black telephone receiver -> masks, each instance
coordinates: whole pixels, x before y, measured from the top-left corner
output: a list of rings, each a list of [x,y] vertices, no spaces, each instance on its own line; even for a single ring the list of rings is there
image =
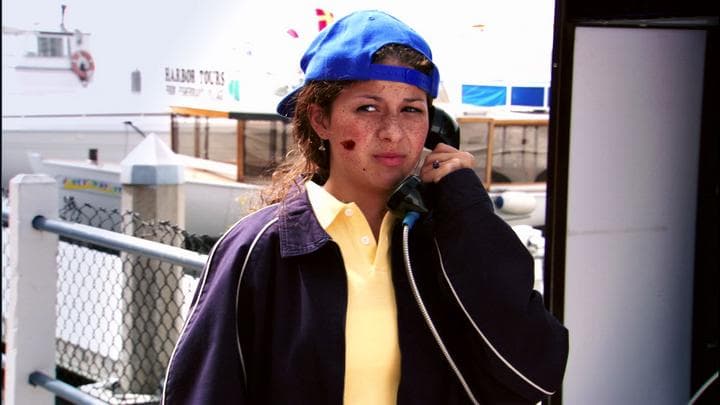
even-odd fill
[[[459,148],[460,140],[460,132],[458,124],[452,116],[443,110],[432,105],[429,112],[430,125],[424,146],[430,150],[434,149],[437,144],[442,142],[455,148]],[[407,211],[414,211],[420,214],[424,214],[429,211],[422,199],[419,188],[423,185],[421,180],[417,175],[412,175],[407,177],[399,184],[391,195],[387,203],[388,208],[403,217]]]
[[[431,106],[429,115],[430,125],[427,137],[424,146],[430,150],[434,149],[437,144],[442,142],[455,148],[459,148],[460,142],[460,132],[459,127],[455,119],[445,111],[437,107]]]

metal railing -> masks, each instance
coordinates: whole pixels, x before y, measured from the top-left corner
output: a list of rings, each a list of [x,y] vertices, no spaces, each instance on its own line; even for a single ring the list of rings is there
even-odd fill
[[[207,260],[207,256],[176,247],[111,231],[80,224],[46,218],[42,216],[35,216],[32,221],[34,229],[47,231],[76,240],[87,242],[109,248],[137,254],[182,266],[186,274],[198,277]],[[2,213],[4,219],[6,214]]]
[[[57,319],[55,366],[90,383],[77,383],[49,377],[49,369],[30,369],[23,375],[3,367],[7,380],[8,373],[15,372],[15,376],[73,403],[100,404],[157,403],[165,366],[184,319],[193,285],[207,261],[208,244],[215,237],[191,235],[180,229],[164,223],[145,222],[130,212],[120,215],[114,211],[111,218],[98,209],[87,215],[86,207],[76,207],[71,203],[60,209],[60,216],[113,229],[108,229],[37,215],[25,215],[24,226],[31,219],[32,228],[60,236],[58,249],[48,254],[57,255]],[[8,274],[18,270],[8,265],[9,242],[3,241],[3,297],[8,287]],[[2,215],[3,227],[7,227],[13,215],[4,205]],[[3,310],[3,339],[6,333],[5,314]],[[44,321],[25,318],[25,324]],[[105,266],[108,259],[114,263],[109,269]],[[186,250],[177,245],[197,250]],[[103,308],[108,302],[113,307]]]
[[[155,259],[181,266],[186,275],[197,277],[202,270],[209,256],[169,245],[82,224],[74,223],[62,220],[49,219],[39,215],[32,219],[32,226],[36,229],[57,234],[73,240],[87,242],[91,244]],[[65,382],[55,379],[40,371],[35,371],[28,376],[28,381],[31,385],[41,387],[61,398],[76,404],[87,404],[94,405],[107,403]],[[2,211],[2,222],[7,225],[10,216],[9,212]]]
[[[52,378],[41,372],[36,371],[30,374],[28,381],[31,385],[41,387],[55,394],[56,396],[71,402],[74,404],[89,405],[103,405],[107,403],[101,401],[94,397],[89,395],[75,387],[53,378]]]

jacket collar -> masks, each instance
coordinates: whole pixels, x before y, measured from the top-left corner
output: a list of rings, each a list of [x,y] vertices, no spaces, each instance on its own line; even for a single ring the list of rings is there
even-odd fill
[[[330,239],[329,235],[325,231],[320,224],[313,211],[308,198],[307,192],[303,189],[289,197],[281,206],[278,219],[280,243],[280,252],[282,257],[290,257],[308,254],[314,252],[326,244]]]

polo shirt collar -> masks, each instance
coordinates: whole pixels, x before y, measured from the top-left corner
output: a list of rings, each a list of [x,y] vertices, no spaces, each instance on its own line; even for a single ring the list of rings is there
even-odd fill
[[[326,230],[344,210],[349,208],[359,212],[359,209],[355,203],[345,203],[339,200],[322,187],[311,181],[306,182],[306,188],[309,200],[315,214],[322,228]]]

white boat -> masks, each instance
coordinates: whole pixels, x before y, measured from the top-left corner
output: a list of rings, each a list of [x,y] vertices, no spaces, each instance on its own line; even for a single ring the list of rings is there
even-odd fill
[[[184,172],[185,216],[185,229],[191,234],[218,236],[257,205],[260,186],[233,181],[236,169],[234,165],[175,154]],[[61,208],[65,197],[72,197],[77,205],[88,204],[96,208],[103,208],[107,210],[121,210],[121,194],[122,190],[121,177],[122,167],[119,162],[105,162],[89,160],[45,159],[38,153],[30,153],[29,160],[34,172],[46,174],[54,178],[58,182]],[[144,147],[146,141],[153,138],[148,138],[136,148]]]

